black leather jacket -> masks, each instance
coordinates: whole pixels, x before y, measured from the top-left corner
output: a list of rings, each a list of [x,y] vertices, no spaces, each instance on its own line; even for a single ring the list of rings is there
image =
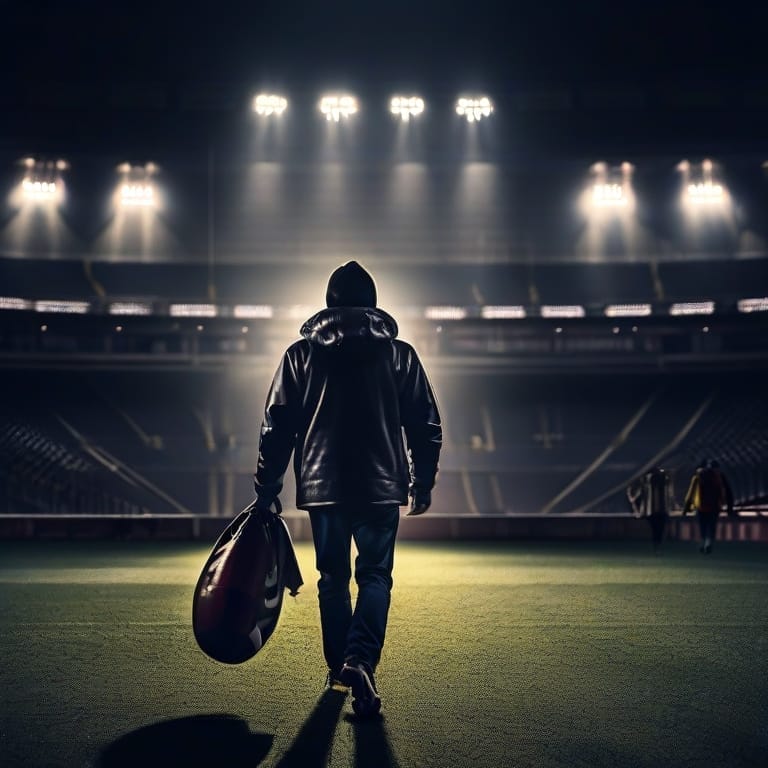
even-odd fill
[[[293,450],[298,507],[304,509],[321,505],[354,502],[407,504],[409,486],[429,490],[434,485],[442,439],[441,423],[435,396],[415,351],[409,344],[396,339],[397,325],[393,318],[379,309],[344,307],[323,310],[309,319],[301,328],[302,339],[289,346],[277,370],[267,399],[261,432],[258,465],[254,480],[259,501],[269,503],[279,492]],[[407,456],[402,434],[407,441]]]

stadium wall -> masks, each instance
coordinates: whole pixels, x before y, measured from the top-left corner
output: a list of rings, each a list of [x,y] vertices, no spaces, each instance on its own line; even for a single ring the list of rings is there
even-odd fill
[[[426,516],[417,519],[401,518],[399,539],[411,540],[641,540],[650,538],[650,530],[645,521],[629,516],[589,515],[578,516],[442,515]],[[162,516],[124,516],[0,515],[0,539],[41,539],[56,540],[79,539],[178,540],[214,541],[229,521],[222,517],[170,515]],[[768,516],[721,518],[717,538],[727,541],[751,541],[768,542]],[[669,540],[694,541],[698,538],[696,518],[671,518],[667,533]],[[308,515],[292,514],[285,517],[293,538],[298,541],[312,540]]]

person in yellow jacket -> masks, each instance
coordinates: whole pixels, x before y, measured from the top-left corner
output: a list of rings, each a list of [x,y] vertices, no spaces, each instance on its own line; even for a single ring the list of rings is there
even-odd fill
[[[734,513],[734,502],[732,490],[724,473],[720,470],[718,462],[714,460],[707,460],[696,471],[692,478],[684,501],[683,510],[685,515],[692,510],[697,511],[702,542],[699,550],[705,554],[710,554],[716,537],[717,519],[724,505],[729,515]]]

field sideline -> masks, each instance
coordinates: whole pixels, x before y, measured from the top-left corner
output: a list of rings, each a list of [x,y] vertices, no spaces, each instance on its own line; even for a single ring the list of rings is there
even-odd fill
[[[0,543],[0,763],[4,768],[48,766],[251,766],[450,768],[649,766],[768,766],[768,545],[723,543],[707,558],[690,543],[668,543],[662,557],[652,557],[649,544],[399,543],[387,644],[378,675],[385,717],[362,725],[350,717],[350,701],[325,693],[311,545],[296,546],[306,584],[297,599],[287,599],[276,634],[252,662],[232,668],[208,660],[196,646],[190,628],[191,594],[208,547],[200,544],[112,542],[4,542]]]

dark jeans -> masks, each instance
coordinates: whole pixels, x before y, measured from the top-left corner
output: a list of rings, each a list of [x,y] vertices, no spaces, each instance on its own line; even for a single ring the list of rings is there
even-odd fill
[[[653,514],[647,517],[652,534],[652,541],[655,548],[659,548],[663,540],[667,522],[667,514]]]
[[[320,575],[318,586],[323,645],[326,662],[331,670],[338,671],[346,659],[352,659],[367,663],[374,671],[379,661],[385,637],[391,590],[395,540],[399,522],[399,506],[388,505],[337,505],[312,509],[310,515],[316,558],[316,565]],[[358,587],[357,601],[353,612],[350,593],[351,565],[351,542],[353,537],[358,551],[355,563],[355,577]]]
[[[718,517],[718,513],[699,511],[698,518],[701,536],[702,540],[708,539],[712,542],[715,542]]]

